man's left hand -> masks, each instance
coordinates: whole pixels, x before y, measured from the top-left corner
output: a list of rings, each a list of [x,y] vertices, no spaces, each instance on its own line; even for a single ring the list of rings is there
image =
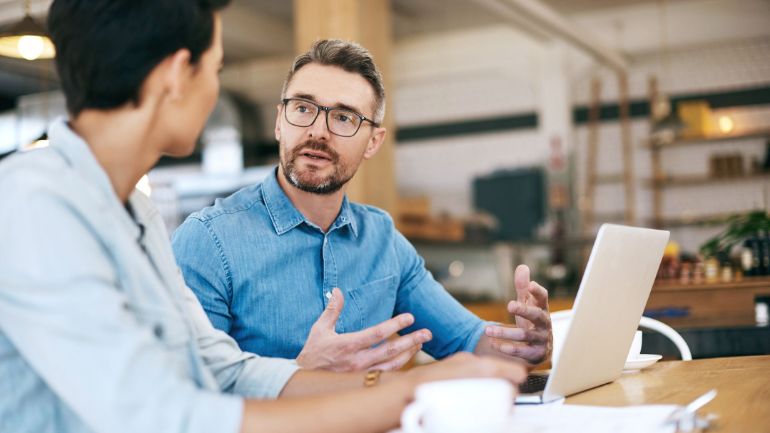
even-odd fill
[[[532,366],[550,359],[553,342],[551,323],[548,306],[548,291],[536,282],[530,280],[530,269],[525,265],[519,265],[515,272],[515,286],[517,294],[517,299],[508,303],[507,310],[516,317],[516,326],[488,326],[485,331],[489,346],[495,351],[506,356],[522,359]]]

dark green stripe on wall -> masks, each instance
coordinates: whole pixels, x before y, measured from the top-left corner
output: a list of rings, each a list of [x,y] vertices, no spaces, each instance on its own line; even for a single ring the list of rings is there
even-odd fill
[[[432,124],[400,128],[397,132],[396,139],[398,143],[409,142],[466,135],[536,128],[539,120],[536,112],[522,114],[454,122]],[[770,105],[770,86],[763,86],[730,91],[676,95],[671,98],[675,107],[678,102],[696,100],[706,100],[712,108],[726,108],[759,105]],[[649,102],[645,100],[631,100],[630,109],[631,118],[649,117]],[[616,121],[619,117],[619,106],[614,104],[601,105],[600,114],[600,121]],[[578,125],[588,123],[588,106],[578,106],[573,111],[573,122]]]
[[[437,138],[473,134],[478,134],[519,129],[530,129],[537,128],[538,124],[538,115],[534,112],[521,115],[515,115],[492,118],[435,124],[399,128],[396,135],[397,142],[407,141],[433,139]]]
[[[707,101],[712,109],[770,104],[770,87],[755,87],[731,91],[708,93],[697,93],[672,96],[671,100],[674,107],[680,102],[686,101],[703,100]],[[636,100],[631,102],[630,111],[631,117],[649,117],[649,102],[645,100]],[[615,104],[601,105],[600,116],[601,121],[617,120],[619,116],[619,106]],[[584,106],[573,109],[573,120],[575,124],[587,124],[589,107]]]

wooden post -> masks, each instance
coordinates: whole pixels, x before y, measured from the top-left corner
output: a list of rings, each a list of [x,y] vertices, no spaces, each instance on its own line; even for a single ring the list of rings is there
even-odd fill
[[[662,168],[660,146],[662,144],[652,139],[649,142],[651,158],[652,172],[652,186],[651,184],[653,198],[652,209],[652,225],[656,228],[662,228],[662,223],[663,219],[662,212],[662,188],[660,182],[664,177]],[[655,122],[654,115],[654,110],[657,103],[658,87],[657,77],[651,76],[648,83],[651,129]]]
[[[633,165],[633,150],[630,123],[630,114],[628,90],[628,75],[624,72],[618,73],[619,93],[619,110],[621,131],[622,135],[623,157],[623,174],[625,193],[625,201],[626,205],[625,214],[625,223],[628,225],[633,225],[635,221],[635,183]]]
[[[294,0],[295,49],[298,54],[306,52],[317,39],[336,38],[358,42],[372,53],[376,63],[384,78],[387,98],[392,103],[393,89],[390,84],[390,61],[392,40],[390,0],[324,0]],[[386,115],[384,125],[387,129],[386,141],[376,156],[372,159],[363,163],[348,187],[348,195],[351,200],[374,205],[387,211],[397,220],[397,198],[394,167],[394,147],[395,127],[392,115]]]
[[[593,78],[591,84],[591,99],[589,111],[588,126],[588,144],[586,166],[586,187],[584,219],[584,230],[586,234],[592,234],[595,221],[595,211],[594,206],[595,192],[595,188],[597,181],[597,151],[599,138],[598,133],[600,117],[600,99],[601,83],[598,78]]]

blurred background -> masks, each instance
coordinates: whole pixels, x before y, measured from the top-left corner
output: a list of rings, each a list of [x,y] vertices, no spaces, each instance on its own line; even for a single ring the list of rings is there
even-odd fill
[[[190,213],[244,186],[260,181],[276,165],[278,152],[273,130],[282,81],[295,55],[306,50],[317,37],[337,37],[358,41],[371,50],[386,77],[388,144],[359,173],[350,188],[350,198],[385,208],[425,258],[427,266],[452,294],[487,319],[505,321],[504,301],[514,297],[513,268],[524,262],[551,293],[552,309],[570,308],[596,232],[603,222],[671,229],[671,239],[645,314],[670,324],[682,333],[697,357],[770,353],[770,331],[767,325],[770,282],[770,0],[235,0],[223,15],[225,58],[221,97],[192,157],[181,160],[163,159],[140,185],[159,206],[170,232]],[[67,112],[43,33],[49,0],[0,0],[0,155],[45,146],[47,124]],[[665,342],[645,339],[646,351],[666,352]]]

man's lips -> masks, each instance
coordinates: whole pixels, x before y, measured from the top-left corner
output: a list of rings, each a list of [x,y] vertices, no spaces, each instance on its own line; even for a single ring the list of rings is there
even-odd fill
[[[325,153],[320,151],[310,150],[304,150],[300,152],[299,153],[300,156],[304,156],[312,159],[319,160],[325,160],[332,161],[332,157]]]

